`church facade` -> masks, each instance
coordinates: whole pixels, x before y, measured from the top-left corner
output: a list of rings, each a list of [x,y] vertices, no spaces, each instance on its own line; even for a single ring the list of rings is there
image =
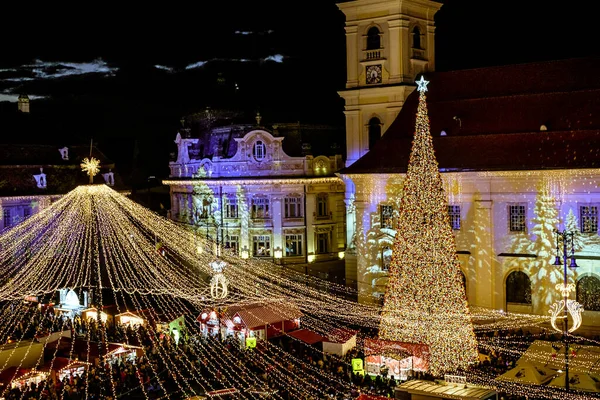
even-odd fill
[[[339,95],[345,99],[347,163],[339,175],[344,178],[347,228],[346,281],[357,285],[360,302],[376,302],[382,299],[386,287],[403,180],[408,164],[417,106],[414,80],[421,74],[429,81],[428,104],[434,147],[448,196],[448,210],[454,233],[468,300],[471,305],[501,310],[548,315],[549,306],[562,297],[555,285],[563,282],[564,255],[569,266],[573,255],[579,268],[568,270],[568,281],[576,287],[570,296],[585,306],[583,325],[594,326],[600,324],[600,240],[598,228],[598,208],[600,204],[600,110],[596,100],[600,94],[599,59],[567,60],[448,72],[434,72],[434,15],[441,5],[431,1],[389,1],[357,0],[338,4],[346,16],[347,60],[347,86]],[[564,246],[554,230],[574,232],[574,239]],[[558,257],[561,265],[553,265]]]

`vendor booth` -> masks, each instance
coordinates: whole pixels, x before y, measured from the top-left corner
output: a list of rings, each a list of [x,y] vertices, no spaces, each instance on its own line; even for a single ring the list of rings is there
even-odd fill
[[[88,308],[84,310],[82,310],[81,315],[82,321],[87,321],[92,320],[97,321],[98,317],[98,312],[97,308],[91,307],[93,308]],[[100,317],[102,321],[102,322],[107,323],[105,322],[109,322],[113,319],[106,312],[102,311],[100,313]]]
[[[54,361],[52,365],[54,376],[61,381],[65,378],[78,377],[82,375],[92,363],[78,360],[72,360],[67,358],[57,357]]]
[[[19,374],[12,380],[10,384],[11,388],[19,388],[19,389],[31,386],[32,384],[36,385],[45,380],[46,380],[49,374],[48,372],[41,371],[34,369],[32,369],[20,375]]]
[[[226,336],[234,336],[244,343],[247,337],[255,337],[259,340],[263,340],[282,335],[289,331],[300,328],[300,318],[302,314],[298,307],[294,304],[290,302],[286,303],[273,303],[258,303],[228,307],[223,314],[221,321],[225,329]]]
[[[114,363],[121,361],[127,361],[135,363],[136,359],[143,355],[143,348],[139,346],[135,346],[122,343],[123,344],[115,343],[109,343],[109,351],[104,357],[105,360]]]
[[[429,350],[428,346],[423,344],[409,343],[376,339],[365,339],[364,347],[366,366],[366,372],[371,375],[383,375],[389,378],[393,377],[398,381],[403,381],[411,377],[414,371],[427,371],[429,364]]]
[[[357,332],[355,331],[344,329],[334,329],[323,341],[323,351],[327,353],[334,354],[341,356],[345,356],[348,351],[356,347],[356,342]]]
[[[146,320],[138,315],[132,312],[128,311],[114,316],[116,323],[128,326],[132,328],[136,326],[142,326],[146,325]]]

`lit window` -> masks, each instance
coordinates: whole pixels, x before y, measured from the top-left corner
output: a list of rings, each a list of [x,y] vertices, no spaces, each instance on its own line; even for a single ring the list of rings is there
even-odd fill
[[[225,218],[238,218],[238,209],[237,198],[233,197],[227,197],[225,200]]]
[[[302,216],[302,201],[301,197],[290,197],[292,196],[284,198],[284,212],[285,218],[298,218]]]
[[[302,250],[303,236],[301,235],[295,234],[293,235],[286,235],[285,238],[286,242],[285,247],[285,253],[286,257],[293,256],[300,256],[303,254]]]
[[[393,206],[389,205],[380,205],[380,218],[381,228],[384,229],[393,229]]]
[[[448,208],[449,217],[451,226],[453,230],[460,230],[461,226],[461,213],[460,206],[458,205],[449,205]]]
[[[326,232],[322,233],[318,233],[317,236],[317,253],[320,254],[328,253],[329,247],[329,238],[330,234],[329,232]]]
[[[259,140],[254,144],[253,151],[253,155],[256,161],[261,161],[265,158],[266,152],[266,148],[265,144],[261,141]]]
[[[526,206],[521,204],[514,204],[509,206],[509,230],[512,232],[524,232],[526,226],[525,221],[526,213],[525,215],[526,210]]]
[[[226,235],[225,240],[225,247],[231,249],[231,251],[237,254],[239,250],[239,236],[235,235]]]
[[[264,197],[258,197],[252,199],[252,218],[257,219],[265,219],[270,218],[269,205],[269,199]]]
[[[598,233],[598,206],[580,206],[580,229],[582,233]]]
[[[328,198],[327,194],[323,193],[321,193],[317,195],[317,218],[325,218],[329,216],[328,209]]]
[[[271,253],[271,249],[270,236],[268,235],[258,235],[253,237],[253,255],[256,257],[270,257]]]

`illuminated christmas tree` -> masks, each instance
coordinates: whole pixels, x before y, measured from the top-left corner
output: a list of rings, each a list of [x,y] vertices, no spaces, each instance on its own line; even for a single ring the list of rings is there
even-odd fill
[[[454,237],[450,225],[446,196],[432,145],[425,95],[427,82],[422,78],[418,81],[419,99],[415,133],[399,211],[397,231],[390,268],[390,277],[385,296],[379,333],[380,339],[394,341],[425,344],[429,346],[430,358],[430,373],[437,375],[463,367],[478,359],[477,346],[464,289],[461,280],[461,275]]]

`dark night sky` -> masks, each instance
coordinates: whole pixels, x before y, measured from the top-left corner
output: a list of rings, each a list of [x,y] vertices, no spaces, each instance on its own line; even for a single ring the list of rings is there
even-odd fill
[[[260,109],[265,121],[294,121],[343,124],[343,102],[336,93],[345,85],[345,56],[344,17],[332,0],[291,2],[286,1],[200,2],[193,9],[179,2],[164,2],[154,8],[148,4],[134,7],[99,2],[95,9],[59,8],[53,3],[36,9],[30,3],[19,9],[4,11],[14,17],[0,24],[0,101],[21,92],[44,97],[32,103],[32,114],[44,128],[18,136],[13,133],[18,130],[6,115],[16,107],[14,103],[0,102],[0,131],[3,141],[86,143],[92,136],[106,154],[117,161],[122,171],[129,175],[135,140],[138,144],[138,176],[167,174],[168,153],[175,150],[173,141],[181,116],[210,107],[244,107],[250,114]],[[581,56],[600,55],[593,13],[583,7],[558,8],[545,1],[506,1],[456,0],[446,2],[436,17],[436,46],[437,70],[449,70]],[[281,55],[283,62],[269,61],[267,57]],[[188,67],[202,61],[207,62],[201,68]]]

